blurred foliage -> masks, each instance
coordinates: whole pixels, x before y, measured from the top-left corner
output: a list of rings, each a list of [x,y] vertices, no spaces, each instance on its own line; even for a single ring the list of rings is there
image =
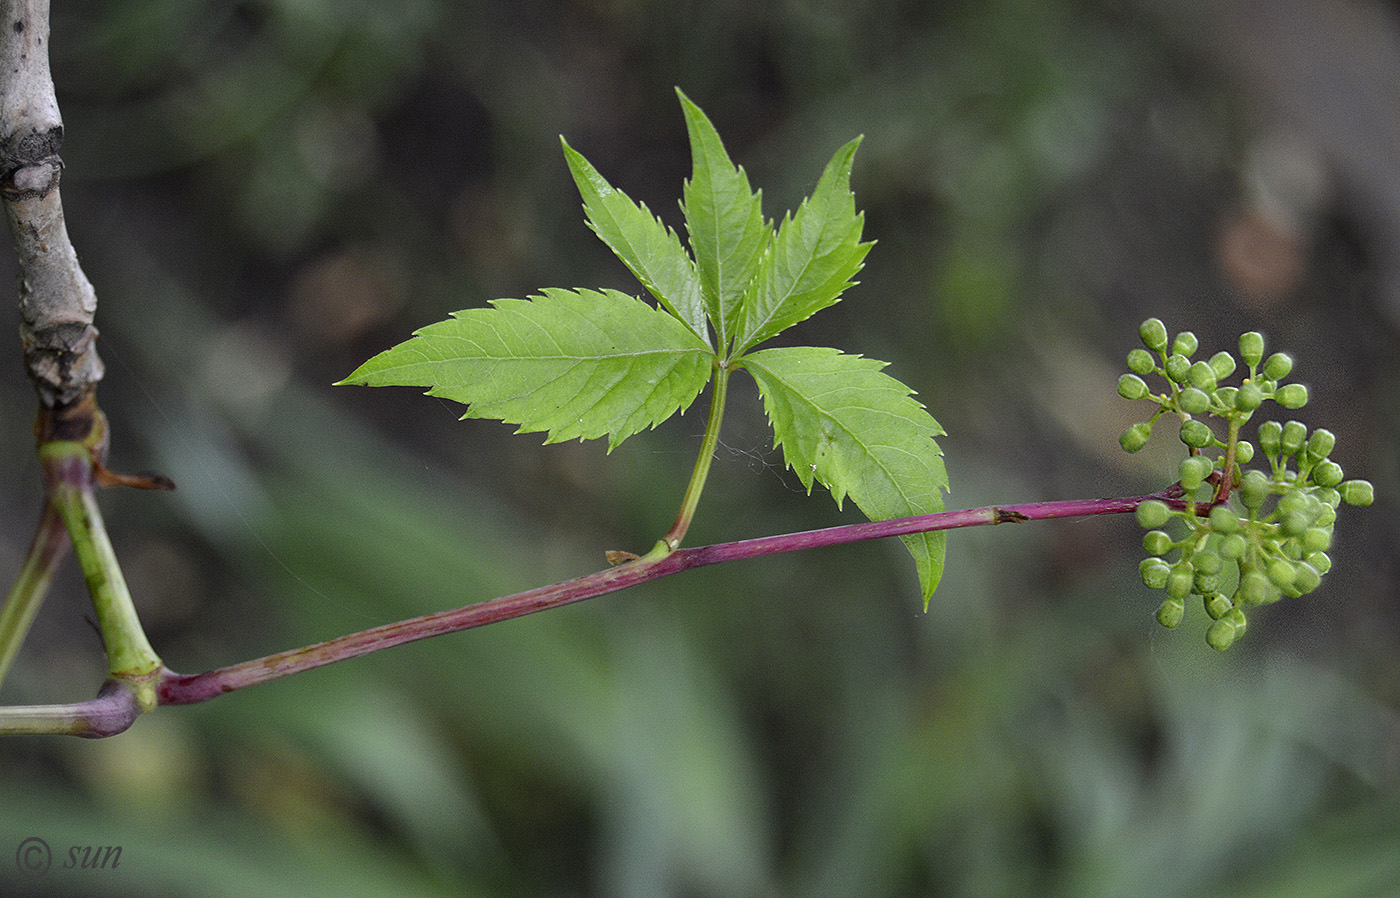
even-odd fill
[[[676,223],[675,189],[688,163],[673,85],[704,106],[776,215],[806,193],[829,153],[858,132],[867,135],[852,185],[878,244],[849,299],[806,326],[801,339],[889,359],[947,428],[953,507],[1154,490],[1173,468],[1156,455],[1121,457],[1115,439],[1134,411],[1112,387],[1141,319],[1152,313],[1214,345],[1252,327],[1296,354],[1315,399],[1302,418],[1337,431],[1344,467],[1377,483],[1377,507],[1344,518],[1327,588],[1258,617],[1246,647],[1219,658],[1195,633],[1161,633],[1135,571],[1140,531],[1126,519],[961,532],[950,539],[948,573],[926,616],[901,547],[875,543],[706,570],[564,610],[395,650],[190,708],[163,710],[103,742],[30,739],[0,742],[0,849],[37,835],[55,847],[121,844],[120,868],[19,879],[0,855],[0,895],[775,895],[1354,896],[1387,894],[1400,878],[1396,537],[1396,335],[1372,288],[1382,256],[1339,192],[1290,233],[1250,203],[1260,146],[1279,130],[1268,102],[1223,75],[1205,48],[1231,44],[1195,6],[1060,0],[737,2],[382,0],[75,0],[55,7],[53,62],[66,124],[64,192],[71,232],[98,291],[116,467],[162,469],[181,484],[175,495],[108,494],[111,529],[156,646],[173,669],[191,672],[597,569],[607,548],[646,549],[671,521],[704,423],[687,416],[606,456],[599,444],[546,446],[409,392],[329,389],[360,361],[446,313],[548,284],[629,287],[626,274],[586,229],[557,142],[562,132],[620,187]],[[801,495],[741,381],[691,544],[853,520]],[[103,671],[79,579],[69,573],[45,608],[2,698],[11,704],[91,697]],[[0,558],[14,571],[38,509],[29,394],[17,374],[0,401],[6,456]]]

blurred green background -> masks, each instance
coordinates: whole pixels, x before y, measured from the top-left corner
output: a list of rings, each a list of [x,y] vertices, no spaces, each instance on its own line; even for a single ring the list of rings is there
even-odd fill
[[[1400,18],[1380,2],[764,0],[463,0],[79,0],[55,4],[53,64],[66,126],[64,195],[71,233],[98,292],[114,467],[170,473],[177,494],[106,493],[110,529],[153,641],[170,667],[188,673],[595,570],[609,548],[644,550],[671,524],[703,426],[701,407],[606,454],[598,443],[549,446],[410,391],[330,388],[359,362],[451,311],[548,286],[637,287],[586,228],[558,146],[559,134],[672,224],[688,157],[675,85],[705,108],[776,217],[801,200],[836,147],[864,133],[852,184],[876,245],[847,300],[796,329],[795,339],[887,359],[946,428],[952,507],[1147,492],[1174,475],[1171,446],[1125,457],[1116,438],[1137,412],[1113,390],[1140,319],[1155,314],[1215,351],[1249,328],[1295,354],[1314,401],[1297,417],[1338,433],[1338,461],[1377,485],[1377,506],[1340,519],[1333,572],[1315,595],[1255,613],[1245,642],[1223,657],[1206,647],[1198,608],[1178,632],[1161,631],[1136,572],[1141,531],[1125,518],[954,533],[941,591],[922,614],[912,567],[897,540],[711,568],[558,611],[390,651],[192,707],[161,710],[110,741],[20,738],[0,741],[0,894],[216,896],[308,895],[655,896],[1382,896],[1400,891],[1400,621],[1396,601],[1400,272]],[[856,520],[785,472],[751,388],[740,379],[691,545]],[[0,699],[17,704],[91,698],[104,668],[80,577],[61,577]],[[40,500],[30,427],[34,406],[14,342],[3,342],[0,572],[17,570]],[[119,870],[61,870],[68,846],[121,846]],[[15,871],[14,850],[28,836],[53,846],[55,869],[35,879]]]

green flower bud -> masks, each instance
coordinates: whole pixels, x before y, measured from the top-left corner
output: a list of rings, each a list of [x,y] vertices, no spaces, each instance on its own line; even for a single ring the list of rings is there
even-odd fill
[[[1279,514],[1283,516],[1297,513],[1304,517],[1310,527],[1324,507],[1318,498],[1298,489],[1293,489],[1286,493],[1280,500],[1278,507]]]
[[[1320,428],[1310,434],[1307,444],[1307,458],[1314,463],[1320,462],[1329,456],[1335,445],[1335,435],[1328,430]]]
[[[1240,521],[1235,512],[1225,505],[1217,505],[1210,510],[1208,518],[1211,529],[1217,533],[1230,534],[1237,532],[1240,528]]]
[[[1343,482],[1344,472],[1340,465],[1330,460],[1326,460],[1314,468],[1311,474],[1312,481],[1317,485],[1330,488],[1336,487]]]
[[[1305,385],[1297,383],[1291,383],[1277,388],[1274,397],[1275,401],[1281,406],[1288,409],[1298,409],[1306,405],[1308,401],[1308,391]]]
[[[1323,551],[1309,553],[1305,559],[1306,563],[1316,570],[1319,574],[1324,575],[1330,571],[1332,563],[1330,557]]]
[[[1241,465],[1250,463],[1254,457],[1255,451],[1253,444],[1244,440],[1239,440],[1236,445],[1236,462]]]
[[[1292,537],[1301,536],[1309,527],[1312,522],[1310,517],[1301,511],[1294,511],[1283,515],[1279,522],[1280,531],[1286,535]]]
[[[1212,620],[1217,620],[1225,616],[1232,606],[1228,598],[1220,593],[1215,593],[1204,596],[1204,602],[1205,610]]]
[[[1156,363],[1152,355],[1146,350],[1139,348],[1135,348],[1128,353],[1127,360],[1129,371],[1140,376],[1146,376],[1154,372]]]
[[[1234,408],[1238,387],[1228,386],[1218,386],[1215,391],[1215,396],[1219,403],[1226,408]]]
[[[1245,633],[1247,622],[1243,610],[1237,606],[1232,606],[1230,610],[1221,618],[1227,620],[1235,625],[1237,638]]]
[[[1214,468],[1210,460],[1200,456],[1193,456],[1182,460],[1178,468],[1179,481],[1182,487],[1188,491],[1195,491],[1206,479]]]
[[[1282,596],[1277,587],[1273,585],[1267,576],[1256,570],[1251,570],[1241,575],[1237,593],[1239,600],[1245,604],[1256,605],[1268,604]]]
[[[1145,422],[1141,422],[1133,425],[1126,429],[1120,437],[1120,445],[1126,452],[1133,453],[1141,450],[1149,441],[1151,434],[1151,425]]]
[[[1210,646],[1218,651],[1226,651],[1233,645],[1237,638],[1238,634],[1237,628],[1233,621],[1223,618],[1214,622],[1207,630],[1206,639]]]
[[[1144,585],[1151,589],[1157,590],[1165,587],[1171,571],[1170,565],[1158,558],[1147,558],[1140,563],[1139,573]]]
[[[1288,355],[1280,351],[1271,355],[1264,363],[1263,372],[1266,377],[1278,382],[1288,376],[1293,367],[1293,359]]]
[[[1183,389],[1178,397],[1178,404],[1182,411],[1194,415],[1203,415],[1210,407],[1210,398],[1206,392],[1194,386]],[[1120,382],[1120,395],[1122,391],[1121,380]]]
[[[1149,392],[1148,386],[1138,375],[1129,373],[1121,376],[1118,382],[1117,391],[1121,397],[1131,400],[1139,400],[1148,396]]]
[[[1324,552],[1331,547],[1332,537],[1332,532],[1330,528],[1324,527],[1313,527],[1306,529],[1302,536],[1303,549],[1305,553]]]
[[[1149,318],[1140,325],[1139,334],[1141,340],[1147,349],[1159,352],[1165,351],[1167,344],[1167,332],[1163,323],[1158,318]]]
[[[1261,471],[1252,470],[1244,473],[1241,480],[1240,493],[1241,502],[1249,509],[1257,509],[1263,504],[1269,493],[1268,479]]]
[[[1181,623],[1184,615],[1184,604],[1181,599],[1168,597],[1160,605],[1156,614],[1156,618],[1160,625],[1168,629],[1173,629]]]
[[[1257,384],[1251,381],[1244,384],[1239,388],[1234,397],[1233,406],[1240,411],[1251,412],[1259,408],[1264,400],[1264,394]]]
[[[1271,420],[1261,423],[1258,430],[1259,445],[1262,451],[1271,458],[1280,455],[1283,425],[1276,421]]]
[[[1143,540],[1143,549],[1151,556],[1161,556],[1166,554],[1174,548],[1175,544],[1170,535],[1161,530],[1152,530],[1145,534]]]
[[[1188,372],[1188,379],[1191,385],[1201,390],[1212,391],[1217,387],[1218,379],[1213,368],[1208,362],[1199,361],[1192,364]]]
[[[1321,575],[1313,566],[1305,562],[1297,563],[1293,587],[1299,594],[1305,594],[1314,590],[1320,585]]]
[[[1200,420],[1192,419],[1183,423],[1179,432],[1179,436],[1182,442],[1188,446],[1200,449],[1211,445],[1215,438],[1214,434],[1210,427]]]
[[[1251,331],[1242,334],[1239,340],[1240,357],[1249,368],[1257,368],[1263,356],[1264,348],[1264,338],[1260,333]]]
[[[1153,499],[1142,502],[1137,509],[1135,515],[1139,525],[1147,529],[1154,529],[1162,527],[1169,519],[1172,512],[1165,502]]]
[[[1285,559],[1275,559],[1267,566],[1267,576],[1279,589],[1286,589],[1292,586],[1297,573],[1295,564]]]
[[[1164,364],[1164,369],[1167,377],[1175,383],[1182,384],[1187,382],[1191,364],[1188,358],[1179,354],[1173,354],[1167,358]]]
[[[1194,585],[1194,570],[1188,565],[1178,564],[1173,566],[1164,588],[1167,595],[1174,598],[1182,599],[1191,593]]]
[[[1194,553],[1192,559],[1198,573],[1211,574],[1218,574],[1224,566],[1224,560],[1218,551],[1204,550]]]
[[[1172,353],[1181,355],[1189,358],[1198,348],[1199,342],[1196,336],[1191,331],[1184,331],[1179,333],[1173,342],[1172,349]]]
[[[1286,457],[1296,455],[1302,448],[1305,443],[1307,433],[1305,425],[1297,421],[1289,421],[1283,427],[1280,440],[1280,453]]]
[[[1197,571],[1193,577],[1192,592],[1201,595],[1206,595],[1219,591],[1221,576],[1217,573],[1209,573]]]
[[[1242,533],[1233,533],[1221,539],[1220,550],[1221,555],[1232,560],[1242,559],[1248,553],[1248,541]]]
[[[1374,499],[1374,490],[1372,484],[1365,480],[1352,480],[1344,483],[1338,488],[1342,499],[1348,505],[1359,507],[1363,507],[1371,505]]]
[[[1209,363],[1218,380],[1224,379],[1233,374],[1237,366],[1235,358],[1227,351],[1222,350],[1211,357]]]

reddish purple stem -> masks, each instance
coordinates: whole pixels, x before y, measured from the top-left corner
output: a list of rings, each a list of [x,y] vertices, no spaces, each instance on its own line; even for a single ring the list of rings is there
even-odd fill
[[[162,706],[202,702],[218,695],[403,644],[481,626],[607,594],[698,567],[756,557],[914,533],[1035,520],[1133,512],[1144,500],[1157,499],[1181,506],[1179,486],[1148,496],[1109,499],[1075,500],[989,507],[841,526],[693,548],[682,548],[656,560],[641,559],[560,583],[443,612],[438,612],[191,676],[163,670],[157,693]]]

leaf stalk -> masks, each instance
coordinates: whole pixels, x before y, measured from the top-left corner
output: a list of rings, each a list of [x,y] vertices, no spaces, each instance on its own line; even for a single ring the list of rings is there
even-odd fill
[[[710,412],[697,461],[683,498],[680,510],[674,523],[662,541],[668,549],[674,551],[679,547],[693,519],[717,448],[727,395],[728,382],[732,369],[725,359],[716,358]]]

